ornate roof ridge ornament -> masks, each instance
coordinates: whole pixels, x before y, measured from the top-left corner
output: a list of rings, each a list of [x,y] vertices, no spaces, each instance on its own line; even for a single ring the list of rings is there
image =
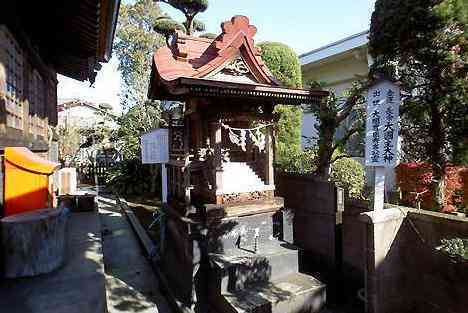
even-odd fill
[[[255,26],[251,25],[248,17],[239,15],[235,15],[237,16],[232,17],[230,21],[226,21],[221,24],[222,33],[216,40],[216,48],[220,49],[220,54],[222,54],[222,51],[232,46],[237,46],[240,44],[234,41],[246,39],[247,43],[253,47],[254,47],[254,42],[253,38],[257,32],[257,28]],[[254,49],[259,53],[258,49]]]

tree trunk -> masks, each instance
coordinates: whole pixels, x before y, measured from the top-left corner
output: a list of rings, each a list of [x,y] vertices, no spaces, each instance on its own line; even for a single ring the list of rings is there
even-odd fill
[[[330,170],[331,162],[333,151],[333,140],[335,131],[335,127],[325,122],[322,122],[319,128],[320,133],[319,146],[317,158],[317,165],[316,174],[325,180],[328,180],[330,176]]]
[[[433,175],[431,186],[432,197],[434,205],[438,210],[443,209],[445,202],[445,174],[447,162],[446,154],[445,153],[446,139],[442,117],[438,104],[434,101],[431,105],[431,119],[430,132],[431,140],[429,148],[429,154],[431,158],[432,171]]]
[[[186,27],[187,35],[191,36],[192,34],[193,36],[193,21],[194,17],[190,15],[186,15]]]

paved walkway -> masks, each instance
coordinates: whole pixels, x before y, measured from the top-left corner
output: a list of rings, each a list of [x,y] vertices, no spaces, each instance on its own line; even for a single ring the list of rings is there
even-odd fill
[[[107,304],[109,313],[127,312],[150,313],[169,313],[171,311],[165,299],[161,294],[159,290],[158,281],[150,265],[143,254],[142,249],[130,225],[117,206],[114,199],[109,196],[98,196],[99,214],[102,227],[102,233],[104,257],[104,263],[107,292]]]
[[[135,313],[168,313],[172,312],[159,290],[156,278],[148,262],[142,253],[142,249],[125,217],[124,218],[111,197],[98,196],[99,212],[70,213],[67,228],[67,256],[64,265],[54,272],[34,277],[15,279],[0,279],[0,312],[23,313],[116,313],[122,312]]]

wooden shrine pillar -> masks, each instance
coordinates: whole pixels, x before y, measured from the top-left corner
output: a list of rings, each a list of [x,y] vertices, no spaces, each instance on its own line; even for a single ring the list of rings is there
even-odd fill
[[[273,160],[274,156],[273,137],[273,127],[269,125],[266,129],[265,140],[265,179],[265,183],[268,185],[274,185],[274,175]]]
[[[216,191],[220,191],[223,190],[223,184],[222,177],[223,172],[222,163],[223,159],[222,152],[222,126],[221,121],[216,121],[211,124],[211,143],[214,150],[214,159],[215,179]]]

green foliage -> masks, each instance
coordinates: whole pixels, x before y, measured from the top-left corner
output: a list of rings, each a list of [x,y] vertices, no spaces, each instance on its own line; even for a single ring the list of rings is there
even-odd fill
[[[278,105],[275,109],[275,113],[279,114],[280,118],[276,125],[276,130],[275,128],[276,136],[275,141],[276,145],[275,150],[276,154],[275,156],[278,163],[288,162],[286,161],[292,158],[301,151],[301,133],[302,111],[300,107],[297,107],[285,105]]]
[[[441,18],[449,23],[457,23],[465,26],[465,32],[468,27],[468,2],[465,0],[445,0],[435,7],[436,12]]]
[[[258,44],[258,46],[261,50],[261,55],[264,62],[275,77],[285,86],[298,88],[302,87],[302,77],[300,63],[297,54],[291,48],[284,44],[276,42],[263,42]]]
[[[345,91],[340,98],[335,93],[331,92],[327,98],[319,104],[310,105],[305,108],[306,112],[312,113],[318,122],[313,126],[317,129],[318,135],[318,139],[317,143],[318,147],[317,157],[315,161],[316,165],[316,174],[324,179],[328,179],[331,165],[335,160],[333,156],[336,151],[343,151],[348,150],[348,143],[362,139],[364,131],[364,124],[365,99],[362,92],[367,88],[367,82],[355,82],[352,87]],[[311,86],[312,89],[317,89],[320,85],[314,82]],[[343,133],[339,138],[337,134],[339,129],[343,129]]]
[[[468,43],[466,32],[467,2],[454,0],[437,1],[417,0],[377,0],[371,23],[369,49],[375,60],[370,74],[382,73],[400,82],[407,95],[402,104],[401,133],[403,137],[403,153],[407,161],[426,161],[431,163],[434,175],[433,184],[433,197],[439,207],[443,204],[443,182],[447,165],[453,156],[452,149],[465,139],[468,129],[468,89],[467,78]]]
[[[302,87],[302,82],[301,69],[299,60],[295,52],[289,47],[281,43],[273,42],[263,42],[258,45],[262,53],[261,55],[264,62],[275,77],[286,87]],[[277,124],[276,135],[276,159],[278,163],[283,163],[294,156],[300,153],[301,147],[301,132],[302,110],[298,107],[283,105],[278,105],[275,109],[275,113],[279,114],[280,118]]]
[[[306,149],[306,150],[293,153],[289,154],[289,158],[285,158],[276,163],[276,168],[282,171],[287,173],[302,174],[310,174],[314,172],[316,168],[315,167],[315,160],[318,152],[314,149]]]
[[[453,157],[452,162],[456,165],[468,166],[468,139],[464,139],[466,140],[460,142],[456,145],[454,146],[453,151]]]
[[[180,30],[185,32],[185,27],[180,23],[174,20],[167,16],[162,16],[158,18],[154,24],[154,30],[159,33],[165,36],[166,38],[172,34],[177,30]]]
[[[339,187],[346,189],[350,197],[361,197],[364,188],[365,178],[365,173],[364,168],[360,163],[349,157],[343,157],[344,155],[336,151],[333,157],[338,159],[332,164],[330,179],[332,181]],[[283,172],[303,175],[316,173],[317,167],[317,150],[313,149],[308,149],[291,155],[291,157],[277,164],[277,168]]]
[[[196,19],[193,20],[193,25],[194,31],[199,32],[205,31],[206,30],[206,26],[204,22],[200,20]]]
[[[447,254],[451,257],[453,261],[457,263],[468,262],[468,239],[456,238],[451,239],[441,239],[441,246],[437,247],[437,249]]]
[[[154,174],[150,165],[142,164],[140,158],[132,158],[130,159],[126,159],[118,163],[114,167],[110,168],[107,174],[106,180],[112,191],[121,195],[133,195],[146,194],[154,191],[152,187],[152,183],[160,180],[155,180]],[[152,178],[153,182],[149,179]]]
[[[166,0],[168,1],[163,0],[162,2],[165,2],[169,4],[175,8],[179,10],[185,14],[189,14],[194,15],[200,12],[204,12],[208,7],[209,3],[208,0]]]
[[[330,178],[337,186],[343,188],[348,191],[350,197],[361,197],[364,188],[365,178],[365,174],[364,167],[360,163],[353,159],[345,157],[337,160],[332,164],[332,168]]]
[[[142,134],[160,126],[164,122],[162,118],[162,111],[160,107],[148,104],[138,105],[131,108],[117,120],[119,127],[114,134],[114,141],[119,142],[119,151],[125,159],[135,159],[140,157],[140,145],[139,141]]]
[[[165,19],[172,21],[172,23],[167,22],[163,24],[159,23],[154,23],[154,30],[165,36],[167,41],[170,35],[174,33],[176,30],[180,30],[184,31],[188,35],[192,35],[196,32],[200,32],[205,30],[205,24],[201,21],[194,18],[199,13],[203,12],[207,9],[209,4],[208,0],[160,0],[159,2],[166,3],[183,13],[185,17],[185,20],[182,24],[172,19],[169,15],[165,15]]]
[[[153,31],[153,26],[162,13],[156,3],[151,0],[138,0],[129,4],[122,3],[120,8],[115,40],[114,49],[119,61],[119,66],[118,68],[122,78],[122,90],[121,99],[124,109],[138,104],[142,104],[146,101],[153,53],[156,49],[164,44],[164,37]]]

